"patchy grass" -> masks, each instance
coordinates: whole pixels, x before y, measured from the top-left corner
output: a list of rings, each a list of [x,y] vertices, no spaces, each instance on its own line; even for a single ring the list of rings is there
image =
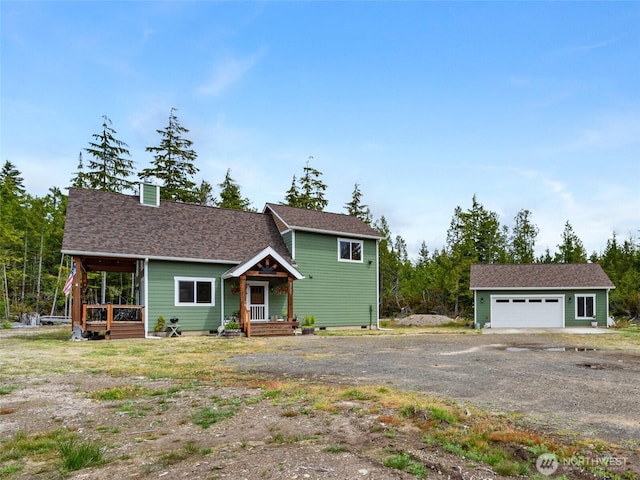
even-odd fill
[[[426,478],[428,474],[426,467],[421,463],[412,459],[407,453],[401,452],[384,460],[383,464],[388,467],[398,470],[404,471],[413,475],[417,478]]]
[[[125,386],[115,387],[87,392],[86,396],[90,399],[107,401],[110,400],[120,400],[136,398],[150,394],[149,389],[138,385],[123,385]]]
[[[25,461],[49,464],[58,471],[61,475],[90,466],[103,465],[106,461],[103,454],[104,449],[99,442],[79,438],[77,434],[66,429],[58,429],[52,431],[29,435],[24,432],[17,432],[13,437],[0,442],[0,462],[4,465],[0,465],[0,478],[10,478],[14,474],[23,471]]]
[[[169,399],[179,398],[182,391],[204,387],[235,386],[261,390],[255,397],[223,399],[215,396],[187,407],[185,419],[204,429],[235,416],[242,407],[264,401],[283,408],[282,416],[313,415],[322,412],[339,413],[346,401],[357,401],[359,409],[354,415],[370,415],[379,422],[370,428],[390,439],[401,437],[403,428],[420,429],[424,446],[448,451],[473,462],[489,465],[496,473],[512,476],[530,475],[534,469],[535,458],[542,453],[555,453],[561,460],[588,450],[611,451],[616,447],[603,442],[565,445],[554,438],[516,427],[517,418],[494,415],[424,395],[394,390],[388,387],[324,384],[254,375],[224,366],[224,361],[234,355],[252,352],[268,352],[287,344],[252,338],[236,342],[228,342],[209,337],[184,337],[174,341],[155,340],[151,341],[135,340],[71,342],[68,327],[41,333],[3,338],[3,384],[0,395],[7,395],[16,389],[11,377],[31,374],[100,375],[117,379],[118,386],[82,393],[85,397],[98,401],[115,401],[114,407],[131,418],[142,418],[153,408],[159,409]],[[36,434],[17,433],[11,438],[0,441],[0,480],[24,474],[24,464],[42,463],[44,472],[53,473],[54,464],[62,471],[72,471],[86,457],[92,466],[105,462],[103,446],[77,437],[76,433],[60,429]],[[639,350],[639,331],[628,329],[611,334],[579,336],[584,347]],[[396,452],[383,461],[388,467],[404,471],[418,478],[426,476],[426,468],[404,451]],[[189,442],[184,448],[167,452],[159,460],[163,466],[169,466],[204,452]],[[316,435],[289,436],[277,432],[272,435],[273,443],[284,444],[321,441]],[[419,328],[398,328],[391,332],[355,330],[343,334],[354,335],[421,333]],[[140,376],[146,380],[165,379],[167,387],[155,390],[140,385]],[[96,434],[111,435],[122,432],[118,426],[99,425],[93,429]],[[350,451],[345,445],[330,443],[324,450],[333,453]],[[563,343],[563,334],[553,334],[553,344]],[[638,480],[629,474],[617,476],[622,480]],[[571,343],[575,343],[576,335],[570,335]],[[449,334],[453,327],[444,327]]]
[[[15,386],[11,385],[0,385],[0,395],[7,395],[13,392],[16,388]]]
[[[92,440],[81,440],[74,436],[61,443],[58,447],[61,457],[61,470],[64,472],[69,472],[92,466],[97,466],[105,463],[102,446],[98,443]]]
[[[205,429],[216,423],[232,417],[238,412],[240,407],[242,404],[242,399],[236,398],[228,399],[226,400],[214,398],[214,405],[210,407],[206,407],[199,410],[194,413],[191,418],[192,423]]]

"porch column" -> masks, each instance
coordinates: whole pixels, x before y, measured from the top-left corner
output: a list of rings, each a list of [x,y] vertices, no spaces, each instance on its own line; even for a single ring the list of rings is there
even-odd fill
[[[246,276],[244,275],[240,276],[239,283],[240,307],[240,321],[241,327],[245,327],[245,322],[247,322],[246,299]]]
[[[75,265],[75,273],[72,285],[71,310],[72,330],[74,325],[82,325],[82,306],[83,302],[82,295],[82,286],[84,283],[84,279],[86,275],[82,267],[82,260],[78,257],[72,257]]]
[[[293,277],[288,275],[288,282],[287,305],[287,313],[289,321],[294,321],[294,317],[293,296]]]

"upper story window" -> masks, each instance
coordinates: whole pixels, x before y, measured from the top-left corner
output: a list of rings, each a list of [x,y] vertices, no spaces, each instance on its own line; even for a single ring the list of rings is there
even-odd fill
[[[175,289],[175,306],[215,306],[215,300],[214,291],[215,287],[215,278],[185,277],[174,277]]]
[[[575,300],[576,318],[580,319],[584,319],[591,318],[595,317],[596,311],[595,307],[596,305],[596,296],[592,294],[587,295],[576,295]]]
[[[338,239],[338,261],[355,262],[362,262],[363,241],[359,240],[343,239]]]

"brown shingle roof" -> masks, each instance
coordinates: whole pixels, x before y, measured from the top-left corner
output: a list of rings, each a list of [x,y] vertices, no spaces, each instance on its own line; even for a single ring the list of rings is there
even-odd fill
[[[471,266],[470,286],[471,290],[482,289],[549,289],[572,288],[616,288],[599,264],[586,263],[584,264],[477,264]]]
[[[293,207],[279,204],[267,203],[266,208],[272,211],[276,216],[280,220],[290,229],[310,231],[340,235],[347,235],[372,238],[382,238],[380,233],[355,216]]]
[[[270,215],[189,204],[162,201],[159,207],[142,205],[136,196],[92,190],[70,188],[62,249],[64,253],[109,254],[124,256],[162,258],[175,258],[234,263],[244,261],[269,245],[289,262],[291,257]]]

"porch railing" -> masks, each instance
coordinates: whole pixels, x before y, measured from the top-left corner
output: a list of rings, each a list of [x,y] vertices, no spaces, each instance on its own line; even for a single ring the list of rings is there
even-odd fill
[[[82,312],[82,328],[87,331],[87,325],[97,324],[101,326],[104,322],[105,330],[111,330],[111,327],[114,322],[144,322],[144,306],[140,305],[124,305],[102,304],[94,305],[84,304]]]
[[[253,320],[266,320],[265,307],[264,305],[257,305],[255,306],[251,306],[250,309],[250,319]]]

